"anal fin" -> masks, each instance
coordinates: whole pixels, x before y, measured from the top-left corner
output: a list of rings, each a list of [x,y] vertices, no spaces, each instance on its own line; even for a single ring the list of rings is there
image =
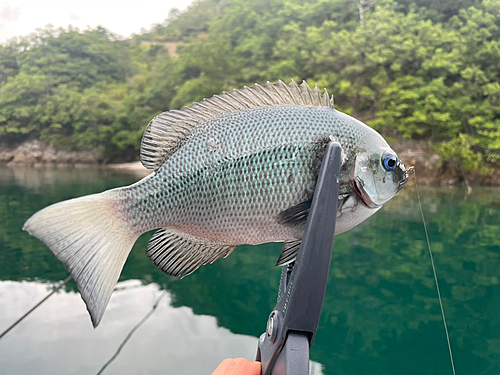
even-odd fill
[[[294,260],[295,260],[296,257],[299,249],[300,248],[301,240],[292,240],[290,241],[286,241],[283,245],[281,254],[275,266],[282,266],[287,264]]]
[[[213,262],[222,257],[228,256],[236,247],[220,243],[214,242],[179,231],[165,228],[156,232],[148,243],[146,254],[155,264],[159,268],[164,272],[170,275],[179,277],[188,275],[192,273],[201,266]]]

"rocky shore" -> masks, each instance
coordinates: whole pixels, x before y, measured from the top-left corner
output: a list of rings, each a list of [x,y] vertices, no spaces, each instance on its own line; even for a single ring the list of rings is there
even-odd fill
[[[394,142],[390,142],[392,148],[397,152],[408,168],[414,165],[419,185],[436,186],[454,186],[458,185],[477,186],[500,186],[500,170],[495,170],[491,173],[487,174],[480,174],[475,171],[464,172],[458,164],[450,162],[443,162],[441,156],[432,150],[431,145],[426,141],[404,140],[398,140]],[[414,179],[410,175],[409,185],[414,185]]]
[[[47,145],[42,142],[37,140],[25,142],[14,148],[10,148],[6,145],[0,145],[0,164],[4,165],[13,166],[47,167],[50,166],[83,166],[100,164],[101,160],[96,154],[90,151],[68,151],[57,149],[51,145]]]
[[[47,145],[40,141],[35,140],[26,142],[14,148],[10,148],[6,145],[0,145],[0,167],[16,168],[21,167],[50,168],[87,168],[91,167],[110,168],[131,172],[144,177],[151,172],[144,168],[139,161],[130,163],[105,163],[97,154],[90,151],[68,151],[57,149],[53,146]],[[399,154],[407,167],[414,165],[419,184],[433,186],[450,186],[468,183],[472,185],[500,186],[500,171],[495,171],[491,174],[483,175],[473,172],[463,173],[460,168],[449,163],[443,163],[440,156],[434,152],[427,141],[398,140],[390,143],[392,148]],[[414,179],[410,178],[409,184],[413,184]]]
[[[139,176],[145,176],[152,172],[142,166],[140,161],[128,163],[106,163],[100,158],[98,154],[90,151],[69,151],[58,149],[51,145],[47,145],[40,141],[35,140],[24,143],[16,147],[12,148],[5,145],[0,145],[0,167],[17,168],[25,167],[40,168],[109,168],[131,172]]]

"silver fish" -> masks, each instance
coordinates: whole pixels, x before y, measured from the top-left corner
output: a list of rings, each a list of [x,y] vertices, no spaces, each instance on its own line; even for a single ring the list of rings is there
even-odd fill
[[[177,111],[163,112],[150,122],[143,136],[140,154],[143,165],[155,172],[135,184],[54,204],[34,214],[22,228],[46,244],[71,273],[87,306],[94,326],[99,324],[127,257],[137,238],[146,231],[159,228],[148,244],[147,255],[160,269],[170,275],[181,276],[194,272],[198,267],[228,255],[239,245],[272,242],[285,242],[277,265],[283,265],[295,258],[303,233],[323,154],[330,139],[339,142],[343,150],[338,216],[335,232],[341,233],[352,228],[373,214],[402,188],[408,179],[407,170],[398,156],[378,133],[363,123],[334,109],[333,100],[326,91],[322,94],[316,85],[312,91],[304,81],[299,87],[293,80],[288,86],[281,81],[275,84],[257,85],[215,96]]]

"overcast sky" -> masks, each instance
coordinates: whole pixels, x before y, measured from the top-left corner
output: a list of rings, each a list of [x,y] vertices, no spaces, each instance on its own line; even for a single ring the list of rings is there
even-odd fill
[[[40,0],[0,0],[0,44],[13,37],[28,35],[36,30],[50,24],[57,28],[62,27],[67,28],[69,24],[84,30],[88,25],[92,28],[101,25],[114,33],[127,37],[134,33],[140,33],[141,28],[149,29],[153,24],[162,22],[167,16],[171,8],[185,9],[193,0],[110,0],[52,0],[48,1]]]

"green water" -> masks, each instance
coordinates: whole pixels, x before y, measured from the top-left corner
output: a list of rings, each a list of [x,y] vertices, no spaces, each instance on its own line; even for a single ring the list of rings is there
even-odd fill
[[[224,356],[254,356],[258,337],[264,330],[267,317],[275,303],[280,271],[273,266],[280,252],[280,245],[242,246],[226,259],[204,267],[182,280],[166,276],[150,262],[144,252],[150,233],[139,238],[124,268],[120,281],[124,291],[116,291],[100,326],[94,331],[72,283],[0,341],[0,374],[51,373],[94,374],[114,352],[127,333],[149,310],[161,290],[167,290],[168,296],[149,321],[138,330],[106,373],[204,373],[209,374]],[[424,233],[413,187],[407,187],[373,217],[349,232],[336,237],[328,286],[317,335],[311,354],[318,374],[451,374],[450,360]],[[464,200],[464,189],[422,189],[421,194],[447,318],[457,375],[500,374],[500,189],[475,188],[472,194]],[[134,182],[135,176],[103,170],[52,171],[0,169],[0,331],[45,293],[49,285],[66,278],[67,272],[43,244],[20,230],[23,223],[33,212],[58,201]],[[204,364],[194,368],[193,363],[201,357]]]

